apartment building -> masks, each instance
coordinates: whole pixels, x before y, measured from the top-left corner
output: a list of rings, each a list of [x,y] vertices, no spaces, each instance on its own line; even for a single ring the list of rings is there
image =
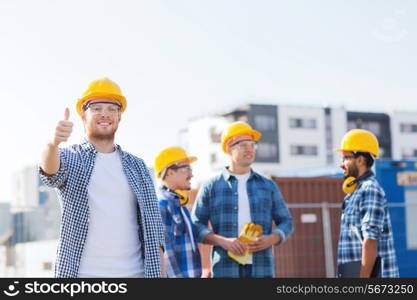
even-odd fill
[[[380,158],[404,159],[417,158],[417,112],[396,112],[391,114],[370,112],[348,111],[343,108],[317,107],[308,106],[247,104],[224,114],[194,119],[189,122],[187,127],[180,132],[180,145],[186,148],[190,154],[198,156],[199,161],[195,163],[194,182],[200,182],[218,173],[228,162],[228,158],[221,150],[220,142],[221,132],[231,123],[235,121],[244,121],[263,133],[262,139],[258,142],[257,155],[253,168],[264,175],[306,174],[320,169],[330,170],[339,164],[340,153],[332,152],[334,148],[339,146],[343,135],[350,129],[359,128],[369,130],[377,136],[380,144]]]

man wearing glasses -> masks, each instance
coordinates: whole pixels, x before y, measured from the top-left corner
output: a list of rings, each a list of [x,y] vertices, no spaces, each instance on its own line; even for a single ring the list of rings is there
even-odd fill
[[[255,159],[256,149],[256,142],[262,137],[260,133],[244,122],[234,122],[222,134],[221,142],[223,151],[230,157],[230,166],[224,168],[223,172],[206,183],[200,190],[192,214],[192,218],[197,229],[198,241],[214,245],[211,256],[212,270],[213,277],[274,277],[274,261],[272,251],[272,246],[282,244],[292,232],[293,228],[292,218],[279,189],[273,181],[253,171],[251,167]],[[238,236],[245,224],[250,222],[262,226],[263,234],[254,241],[247,243],[240,240]],[[245,264],[241,264],[229,257],[228,251],[237,256],[244,256],[247,250],[253,253]],[[212,224],[212,229],[208,229],[208,222]],[[276,228],[271,229],[274,221]]]
[[[126,100],[117,84],[105,77],[92,82],[76,104],[76,109],[83,122],[86,136],[82,143],[63,148],[58,147],[60,143],[67,141],[72,131],[73,124],[69,119],[69,109],[66,107],[64,120],[58,122],[54,135],[44,151],[39,170],[41,178],[46,185],[57,188],[61,203],[62,211],[61,232],[57,255],[55,270],[55,277],[161,277],[161,260],[164,243],[163,226],[153,183],[146,166],[142,160],[122,150],[120,146],[114,143],[115,136],[122,114],[126,108]]]
[[[366,130],[360,129],[353,129],[346,133],[342,140],[341,147],[333,151],[344,152],[340,166],[346,179],[343,185],[343,191],[347,194],[343,203],[337,262],[338,266],[338,277],[398,277],[399,275],[396,259],[392,229],[385,193],[377,181],[371,169],[379,154],[379,143],[374,134]]]
[[[186,152],[180,147],[168,147],[160,152],[155,160],[155,170],[156,176],[162,180],[162,185],[157,192],[163,222],[165,226],[165,249],[164,256],[167,269],[167,276],[170,278],[197,278],[201,277],[202,273],[201,259],[195,235],[195,230],[193,226],[189,212],[186,206],[189,201],[186,191],[191,190],[191,185],[190,181],[193,176],[190,164],[198,159],[193,156],[187,156]]]

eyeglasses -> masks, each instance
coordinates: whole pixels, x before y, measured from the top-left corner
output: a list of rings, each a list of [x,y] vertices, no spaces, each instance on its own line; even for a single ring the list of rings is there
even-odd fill
[[[344,155],[342,158],[342,162],[343,162],[352,158],[357,158],[353,155]]]
[[[251,140],[242,140],[240,141],[239,141],[230,145],[230,148],[236,147],[240,149],[240,150],[247,149],[256,149],[257,147],[257,143],[255,141]]]
[[[183,169],[187,171],[187,172],[191,172],[192,171],[192,167],[188,164],[186,165],[173,165],[168,168],[171,169],[175,170],[182,169]]]
[[[163,170],[161,174],[161,178],[164,180],[165,179],[169,169],[176,170],[177,170],[181,169],[186,171],[187,172],[191,173],[192,171],[192,167],[188,164],[184,165],[180,165],[174,164]]]
[[[92,114],[102,114],[104,111],[110,114],[117,114],[120,110],[121,106],[119,104],[108,102],[97,102],[93,103],[89,103],[84,107],[84,111],[86,111],[88,108]],[[107,104],[106,106],[103,104]]]

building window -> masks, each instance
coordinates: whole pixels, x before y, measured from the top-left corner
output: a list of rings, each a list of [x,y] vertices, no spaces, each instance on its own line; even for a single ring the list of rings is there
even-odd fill
[[[349,120],[347,126],[348,126],[348,130],[357,129],[364,129],[370,131],[376,135],[381,135],[381,125],[379,122],[375,121],[363,121],[362,119],[358,119],[356,120]]]
[[[363,129],[369,130],[370,131],[376,135],[380,135],[381,133],[381,127],[380,123],[376,122],[365,122],[363,125]]]
[[[290,128],[299,128],[310,129],[314,129],[317,127],[316,120],[314,119],[308,119],[294,118],[290,118]]]
[[[417,158],[417,149],[409,148],[402,148],[401,155],[402,159],[408,159]]]
[[[217,162],[217,157],[216,153],[211,153],[210,157],[210,161],[212,164]]]
[[[221,132],[218,132],[216,129],[216,127],[211,127],[210,130],[210,134],[211,142],[214,143],[220,143],[221,137]]]
[[[325,137],[326,143],[326,160],[327,164],[332,164],[333,162],[333,146],[332,129],[331,110],[326,110],[325,119],[325,133],[326,139]]]
[[[385,157],[387,152],[386,148],[385,147],[380,145],[379,150],[379,157]]]
[[[274,116],[270,115],[255,115],[254,118],[255,127],[257,130],[264,131],[272,131],[276,130],[276,119]]]
[[[348,130],[352,130],[353,129],[358,128],[356,124],[356,122],[352,121],[348,121],[347,128],[348,126]]]
[[[236,121],[242,121],[248,123],[248,117],[245,113],[245,115],[242,115],[236,118]]]
[[[258,158],[267,159],[275,159],[277,156],[277,145],[273,143],[269,143],[263,142],[265,143],[258,143],[257,152],[257,154]]]
[[[296,145],[295,145],[292,145],[291,148],[291,155],[296,156],[300,155],[309,156],[316,156],[318,155],[318,151],[317,146]]]
[[[400,131],[404,133],[413,133],[417,132],[417,124],[405,123],[401,123],[400,126]]]

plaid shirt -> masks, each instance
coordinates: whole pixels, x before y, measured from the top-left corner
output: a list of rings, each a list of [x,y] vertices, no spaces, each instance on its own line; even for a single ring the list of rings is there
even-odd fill
[[[60,148],[60,168],[58,172],[51,176],[46,175],[39,166],[39,171],[42,181],[48,186],[56,188],[60,199],[62,212],[60,237],[55,268],[55,277],[78,277],[78,271],[85,241],[87,237],[89,217],[88,194],[88,186],[93,169],[97,152],[92,144],[85,140],[82,144],[73,145],[67,148]],[[140,228],[138,235],[143,249],[145,277],[161,277],[160,258],[160,247],[164,246],[163,226],[153,183],[143,160],[121,150],[120,146],[116,145],[116,149],[122,158],[122,165],[130,187],[138,200],[138,223]],[[108,220],[111,222],[116,220]]]
[[[201,259],[195,235],[193,234],[197,231],[193,228],[191,233],[184,218],[185,216],[190,224],[192,224],[189,212],[185,206],[181,206],[179,197],[173,192],[163,187],[158,190],[157,193],[160,205],[162,219],[165,225],[165,244],[166,246],[164,256],[167,269],[167,276],[173,278],[187,278],[192,277],[197,278],[201,277]],[[194,240],[194,251],[190,235],[192,233]]]
[[[387,206],[387,200],[383,190],[373,175],[359,182],[357,187],[353,193],[345,197],[343,205],[340,234],[338,248],[338,256],[337,263],[339,264],[362,260],[362,245],[360,237],[369,239],[378,240],[378,256],[380,256],[382,261],[382,277],[399,277],[399,273],[396,259],[392,229],[390,219],[390,215]]]
[[[231,175],[226,167],[221,174],[215,177],[203,186],[198,193],[196,203],[192,212],[192,218],[198,231],[198,241],[202,242],[207,234],[214,233],[229,238],[236,238],[239,234],[241,229],[238,226],[238,182],[235,176]],[[273,181],[251,170],[251,173],[247,182],[247,192],[249,197],[251,221],[262,226],[264,235],[275,233],[281,237],[281,243],[285,241],[292,232],[293,228],[292,218],[279,189]],[[239,277],[239,264],[229,257],[226,250],[218,246],[214,246],[211,254],[212,266],[212,272],[214,277]],[[272,246],[267,249],[253,253],[252,277],[272,277],[274,274],[274,261],[272,253]],[[208,229],[208,221],[211,223],[213,230]],[[272,231],[272,222],[276,223],[276,228]]]

